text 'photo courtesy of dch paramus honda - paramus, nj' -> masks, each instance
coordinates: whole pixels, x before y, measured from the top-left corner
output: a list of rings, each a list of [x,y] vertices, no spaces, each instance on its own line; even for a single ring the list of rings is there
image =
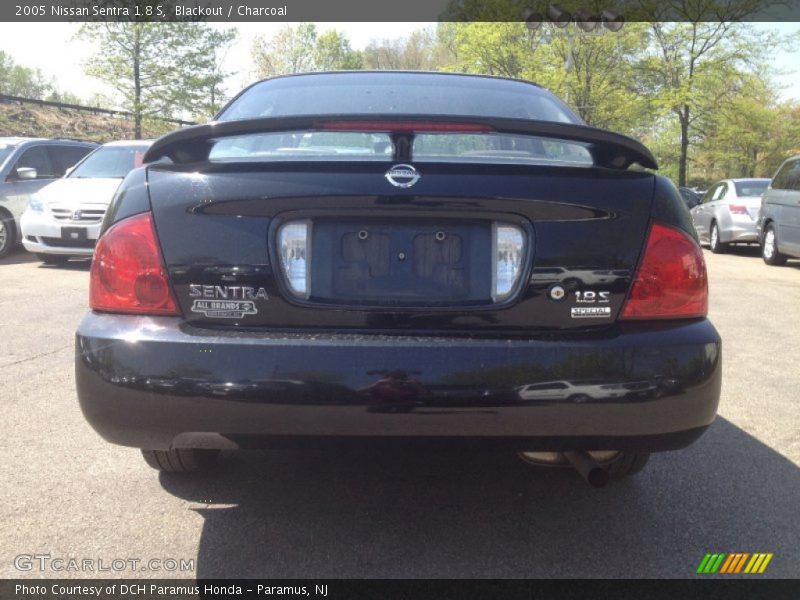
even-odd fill
[[[277,77],[251,85],[227,104],[211,124],[188,127],[164,136],[147,148],[143,163],[126,177],[107,211],[91,269],[90,310],[77,329],[75,361],[79,402],[87,421],[109,442],[140,448],[148,464],[163,471],[188,472],[211,468],[220,450],[281,445],[416,443],[501,445],[533,464],[572,465],[595,487],[641,471],[651,453],[682,448],[695,441],[714,420],[720,393],[722,343],[709,319],[706,267],[691,216],[676,186],[659,174],[652,152],[632,138],[588,126],[554,95],[528,82],[494,77],[436,73],[338,72]]]

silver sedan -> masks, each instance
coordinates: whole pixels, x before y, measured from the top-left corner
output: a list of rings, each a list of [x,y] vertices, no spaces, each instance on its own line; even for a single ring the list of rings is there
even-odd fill
[[[702,244],[708,245],[713,253],[723,253],[731,243],[758,243],[759,237],[757,222],[762,196],[770,183],[770,179],[728,179],[719,182],[709,188],[698,205],[691,209],[694,225]]]

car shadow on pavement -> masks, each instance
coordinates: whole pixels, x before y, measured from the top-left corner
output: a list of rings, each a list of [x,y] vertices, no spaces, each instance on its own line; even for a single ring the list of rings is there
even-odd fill
[[[21,249],[14,249],[6,256],[0,259],[0,266],[5,265],[12,265],[30,263],[39,263],[38,267],[45,269],[63,269],[81,271],[79,270],[88,271],[91,265],[91,258],[70,258],[68,262],[58,265],[46,265],[34,254]]]
[[[379,452],[260,451],[223,454],[217,471],[199,479],[161,474],[161,484],[170,494],[207,506],[193,506],[205,519],[198,552],[196,577],[367,578],[691,577],[706,552],[774,552],[767,575],[789,577],[800,576],[798,501],[800,497],[800,471],[795,464],[721,417],[695,445],[681,451],[654,455],[644,471],[631,480],[593,490],[572,470],[530,467],[508,452]]]
[[[63,269],[73,271],[89,271],[91,267],[92,262],[90,258],[71,258],[69,261],[63,264],[50,266],[42,264],[40,268],[59,269]]]
[[[736,256],[756,258],[762,261],[761,254],[761,247],[756,245],[733,245],[726,250],[726,254],[728,254]],[[796,269],[800,268],[800,260],[792,258],[789,258],[785,266],[787,267]],[[771,269],[776,267],[767,267]]]
[[[726,252],[733,255],[753,257],[761,259],[761,247],[758,245],[733,245],[729,246]]]
[[[724,253],[736,256],[748,257],[752,257],[761,259],[761,247],[757,245],[746,245],[742,244],[740,245],[732,245],[727,248]],[[703,248],[705,253],[712,254],[709,248],[707,246]]]
[[[39,260],[35,255],[20,248],[21,249],[14,248],[4,257],[0,258],[0,265],[10,265],[34,262],[38,262]]]
[[[736,256],[755,258],[762,260],[761,255],[761,247],[757,245],[732,245],[726,250],[725,254]],[[785,266],[791,268],[800,269],[800,259],[789,258]],[[706,247],[704,247],[704,252],[709,255],[711,254],[710,250]],[[768,267],[771,269],[776,267]]]
[[[795,259],[791,258],[789,259],[788,259],[784,267],[785,268],[792,268],[795,270],[800,270],[800,259]]]

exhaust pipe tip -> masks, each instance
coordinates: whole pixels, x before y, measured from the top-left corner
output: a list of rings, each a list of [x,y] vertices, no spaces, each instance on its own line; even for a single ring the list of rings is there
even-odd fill
[[[592,487],[599,488],[604,487],[609,481],[609,475],[607,470],[600,465],[585,451],[580,451],[576,452],[564,452],[565,457],[579,473]]]
[[[609,476],[607,470],[599,466],[596,468],[591,469],[585,478],[592,487],[601,488],[607,485],[609,481]]]

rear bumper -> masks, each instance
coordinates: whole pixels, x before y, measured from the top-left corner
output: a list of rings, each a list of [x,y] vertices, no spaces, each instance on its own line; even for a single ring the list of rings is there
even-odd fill
[[[759,242],[759,231],[757,221],[752,220],[749,216],[741,216],[737,215],[736,217],[730,217],[726,220],[721,219],[720,224],[720,239],[723,243],[752,242]]]
[[[606,449],[666,450],[689,445],[714,419],[719,399],[721,375],[720,338],[709,321],[617,325],[605,332],[568,340],[528,339],[493,339],[386,335],[219,332],[187,326],[175,317],[154,318],[90,313],[81,321],[76,338],[76,376],[79,401],[85,417],[106,441],[141,448],[199,447],[233,448],[291,441],[406,439],[452,442],[460,440],[502,443],[529,450]],[[583,394],[578,397],[525,400],[519,389],[532,384],[557,380],[630,384],[632,392],[623,397]]]

